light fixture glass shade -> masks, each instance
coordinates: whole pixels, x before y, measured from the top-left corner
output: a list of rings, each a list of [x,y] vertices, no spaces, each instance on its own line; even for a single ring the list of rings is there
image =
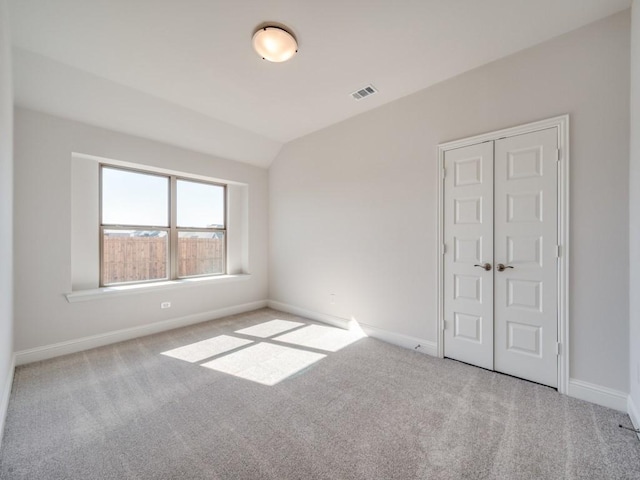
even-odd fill
[[[294,36],[285,30],[278,27],[269,26],[261,28],[254,33],[253,40],[253,46],[257,53],[263,58],[272,62],[283,62],[291,58],[297,51],[297,42]]]

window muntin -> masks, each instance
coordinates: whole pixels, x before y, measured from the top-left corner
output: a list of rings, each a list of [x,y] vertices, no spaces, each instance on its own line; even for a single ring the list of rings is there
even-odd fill
[[[215,183],[101,165],[100,285],[104,286],[158,281],[199,276],[221,275],[226,273],[226,186]]]

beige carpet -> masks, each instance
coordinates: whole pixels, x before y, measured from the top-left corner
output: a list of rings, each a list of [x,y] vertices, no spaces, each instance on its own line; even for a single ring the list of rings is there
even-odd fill
[[[619,423],[630,426],[629,418],[621,413],[564,396],[549,388],[472,367],[454,361],[438,359],[268,309],[241,315],[17,368],[0,457],[0,478],[5,479],[478,479],[611,479],[640,478],[640,443],[633,433],[617,427]]]

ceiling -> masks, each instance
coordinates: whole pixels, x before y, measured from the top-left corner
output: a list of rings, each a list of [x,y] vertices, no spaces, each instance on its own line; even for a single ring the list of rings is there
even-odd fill
[[[10,0],[10,12],[17,71],[15,84],[17,103],[107,127],[123,125],[114,98],[131,97],[122,104],[136,105],[141,112],[153,102],[155,114],[148,116],[151,124],[137,129],[132,120],[132,134],[168,138],[157,132],[187,125],[194,131],[177,133],[174,143],[267,167],[282,144],[484,64],[628,8],[632,0],[209,0]],[[299,40],[299,52],[291,61],[277,65],[263,60],[250,47],[254,28],[268,20],[288,25]],[[360,101],[352,100],[350,93],[371,82],[380,93]],[[235,138],[225,151],[204,144],[207,130],[220,139]],[[173,122],[161,125],[170,110],[175,114]],[[257,142],[251,151],[241,151],[250,142]],[[109,95],[91,95],[98,88]]]

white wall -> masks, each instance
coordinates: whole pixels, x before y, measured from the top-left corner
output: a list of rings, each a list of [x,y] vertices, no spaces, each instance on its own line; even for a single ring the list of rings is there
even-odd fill
[[[169,320],[263,300],[267,298],[267,265],[268,215],[267,171],[261,168],[215,157],[17,107],[15,116],[15,350],[20,351],[128,328],[139,327]],[[249,256],[251,280],[217,284],[206,283],[167,291],[149,291],[133,295],[106,298],[78,303],[68,303],[64,295],[72,291],[72,156],[74,152],[164,169],[229,180],[246,184],[248,189]],[[171,301],[172,308],[164,310],[160,309],[161,301]]]
[[[244,162],[267,168],[283,144],[282,143],[229,124],[159,98],[20,48],[14,47],[12,56],[16,105],[96,126],[174,145],[215,156]]]
[[[630,396],[633,405],[636,427],[640,429],[640,0],[634,0],[632,9],[631,46],[631,84],[630,173],[630,198],[629,202],[630,240],[630,327],[629,333],[630,343],[630,361],[629,365],[630,377]]]
[[[13,197],[13,156],[12,147],[13,109],[10,38],[9,32],[8,10],[5,0],[0,0],[0,159],[0,441],[1,441],[9,393],[11,388],[13,353],[13,268],[13,249],[12,245],[13,227],[12,223]]]
[[[629,12],[626,11],[512,56],[477,69],[286,145],[270,169],[270,299],[321,313],[354,319],[378,328],[436,342],[436,290],[437,144],[442,142],[567,113],[571,115],[571,341],[571,378],[628,392],[628,272]],[[329,293],[338,295],[334,306],[329,303]]]

